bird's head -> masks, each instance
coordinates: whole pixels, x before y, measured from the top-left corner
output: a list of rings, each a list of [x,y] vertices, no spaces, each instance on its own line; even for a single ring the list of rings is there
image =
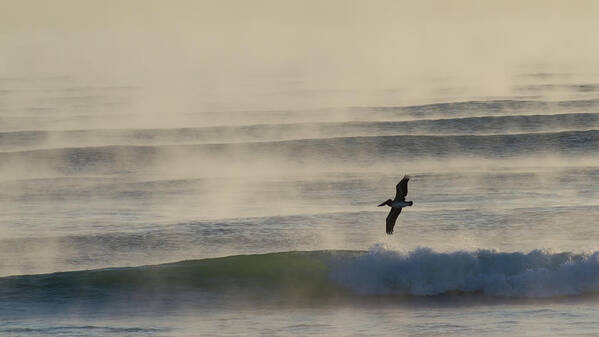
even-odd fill
[[[392,206],[392,201],[391,199],[387,199],[386,201],[377,206],[378,207],[385,206],[383,205]]]

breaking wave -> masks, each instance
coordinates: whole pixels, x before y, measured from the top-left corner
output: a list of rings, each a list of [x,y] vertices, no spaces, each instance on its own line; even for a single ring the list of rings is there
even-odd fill
[[[461,251],[446,253],[439,253],[427,248],[422,248],[405,254],[378,248],[357,257],[348,263],[335,268],[331,274],[332,280],[360,294],[404,294],[420,296],[425,295],[438,295],[451,292],[480,293],[491,296],[506,297],[549,297],[574,295],[599,291],[599,251],[591,254],[553,253],[537,250],[526,253],[519,252],[505,253],[489,250],[478,250],[473,252]]]
[[[38,275],[25,275],[0,278],[0,299],[56,296],[60,297],[66,294],[79,296],[105,294],[115,290],[138,292],[149,289],[154,293],[171,293],[183,289],[187,292],[194,289],[216,292],[233,289],[241,290],[261,288],[277,294],[320,298],[334,296],[364,297],[386,295],[419,297],[452,294],[476,294],[484,296],[512,298],[547,298],[595,293],[599,291],[599,252],[577,254],[568,252],[558,253],[536,250],[529,252],[499,252],[491,250],[436,252],[426,247],[407,252],[398,252],[376,246],[368,251],[320,251],[286,252],[185,261],[161,265],[66,272]]]

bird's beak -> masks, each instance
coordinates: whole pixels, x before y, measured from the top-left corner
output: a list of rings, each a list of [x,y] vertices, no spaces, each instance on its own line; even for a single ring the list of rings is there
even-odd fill
[[[380,207],[386,205],[386,201],[377,206],[378,207]]]

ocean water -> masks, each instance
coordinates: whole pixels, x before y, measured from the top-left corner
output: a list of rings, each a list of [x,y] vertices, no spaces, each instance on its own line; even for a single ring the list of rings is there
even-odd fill
[[[357,104],[353,92],[297,91],[284,87],[276,94],[291,102],[337,95],[350,103],[295,107],[207,110],[151,111],[151,104],[136,104],[148,94],[142,84],[104,84],[72,77],[26,78],[0,78],[0,336],[342,336],[433,335],[456,336],[555,335],[594,336],[599,334],[599,230],[599,75],[528,70],[513,75],[509,94],[489,96],[442,94],[394,104],[395,90],[378,93],[381,104]],[[408,198],[415,203],[401,213],[393,235],[385,235],[386,208],[375,206],[395,194],[395,185],[406,173],[411,175]]]

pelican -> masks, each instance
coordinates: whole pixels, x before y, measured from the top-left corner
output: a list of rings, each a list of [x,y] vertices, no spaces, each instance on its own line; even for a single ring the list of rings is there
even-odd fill
[[[390,211],[386,219],[386,234],[392,234],[397,218],[401,212],[403,207],[412,206],[414,202],[410,201],[405,201],[405,198],[408,192],[408,182],[410,178],[408,175],[405,175],[401,181],[396,185],[396,194],[393,200],[389,199],[377,206],[380,207],[386,205],[391,207]]]

